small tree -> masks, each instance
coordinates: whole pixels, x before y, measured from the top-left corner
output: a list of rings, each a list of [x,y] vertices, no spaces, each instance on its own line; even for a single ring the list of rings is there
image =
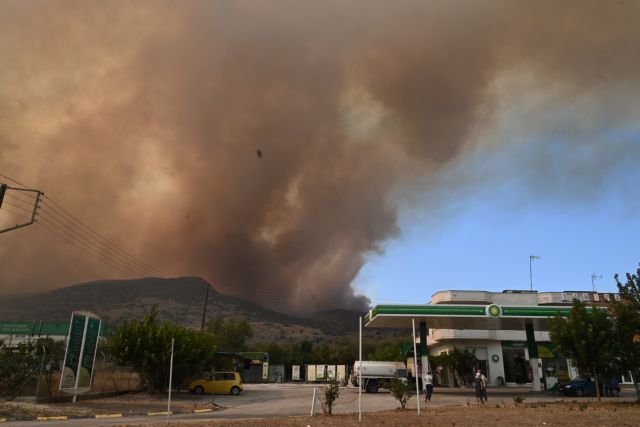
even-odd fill
[[[442,355],[429,355],[429,364],[433,373],[434,385],[438,385],[439,378],[437,374],[440,371],[448,368],[446,361],[446,353]]]
[[[477,361],[475,354],[467,349],[462,350],[455,346],[450,352],[441,354],[440,357],[440,362],[454,371],[454,380],[460,385],[466,385],[473,372],[473,368]]]
[[[640,337],[640,263],[635,274],[626,273],[626,283],[621,283],[618,274],[614,275],[619,291],[622,296],[623,304],[619,304],[615,307],[616,321],[616,331],[619,348],[618,360],[620,371],[632,371],[634,379],[637,397],[640,399],[640,340],[637,339]]]
[[[221,351],[231,351],[236,352],[245,350],[246,341],[253,336],[253,331],[249,322],[244,319],[231,319],[225,320],[224,316],[218,316],[207,323],[207,332],[212,335],[217,347]]]
[[[332,379],[324,386],[324,399],[321,399],[322,408],[324,414],[332,415],[332,409],[334,402],[338,399],[340,392],[340,385],[336,379]]]
[[[617,273],[614,277],[617,283],[618,288],[624,300],[636,309],[640,311],[640,264],[636,270],[636,274],[626,273],[626,283],[621,283],[619,279],[619,275]]]
[[[391,393],[395,399],[399,401],[401,405],[402,409],[405,409],[407,403],[411,396],[411,384],[407,381],[403,379],[398,378],[394,378],[391,382]]]
[[[390,338],[383,340],[377,340],[367,345],[368,349],[363,349],[363,353],[367,355],[367,360],[386,361],[404,361],[405,357],[401,350],[402,344],[405,340],[402,338]]]
[[[168,379],[171,343],[172,337],[175,341],[174,350],[174,368],[175,384],[179,383],[180,377],[190,371],[195,373],[211,363],[216,349],[213,338],[210,334],[204,334],[199,331],[189,329],[174,323],[157,321],[158,310],[154,307],[148,315],[142,320],[131,320],[118,327],[109,337],[108,346],[116,363],[120,365],[131,365],[141,378],[147,381],[147,389],[150,394],[159,390],[162,385]]]
[[[637,338],[640,333],[640,314],[632,305],[618,303],[614,307],[614,316],[613,321],[614,325],[613,340],[613,352],[614,356],[611,361],[611,376],[616,376],[623,372],[631,371],[634,380],[637,398],[640,399],[640,384],[638,380],[640,376],[640,342]]]
[[[39,353],[39,348],[32,342],[27,343],[21,343],[12,349],[4,347],[0,349],[0,381],[7,384],[7,390],[12,400],[27,383],[33,380],[39,366],[41,353]]]
[[[588,312],[584,304],[579,301],[575,300],[571,312],[567,318],[557,316],[551,320],[549,329],[551,341],[558,346],[559,352],[568,358],[572,359],[579,373],[584,376],[593,376],[596,383],[596,394],[599,402],[600,394],[599,375],[609,373],[611,369],[611,362],[615,356],[615,344],[613,323],[605,310],[595,310]]]

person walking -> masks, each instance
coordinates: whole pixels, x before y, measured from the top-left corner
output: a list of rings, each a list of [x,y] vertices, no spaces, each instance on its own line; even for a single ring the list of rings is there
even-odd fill
[[[425,375],[423,379],[424,388],[425,392],[425,402],[430,402],[431,400],[432,395],[433,391],[433,378],[430,370],[427,370]]]
[[[487,399],[487,394],[486,390],[487,386],[487,378],[482,374],[481,370],[478,370],[474,379],[476,396],[477,402],[486,403]]]

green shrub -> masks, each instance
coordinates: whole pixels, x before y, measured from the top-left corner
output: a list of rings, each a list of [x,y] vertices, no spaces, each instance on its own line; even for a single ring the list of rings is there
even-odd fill
[[[401,403],[402,409],[405,409],[408,401],[411,396],[411,385],[405,379],[394,378],[391,383],[391,393],[393,397]]]
[[[321,402],[324,414],[332,415],[332,408],[333,404],[339,396],[340,390],[340,385],[336,379],[332,379],[325,385],[324,390],[324,400]]]

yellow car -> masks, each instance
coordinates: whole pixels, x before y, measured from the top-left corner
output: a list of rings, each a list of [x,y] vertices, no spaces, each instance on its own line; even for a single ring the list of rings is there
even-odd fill
[[[239,373],[237,372],[216,372],[205,379],[196,380],[191,382],[189,386],[189,392],[199,394],[207,393],[208,394],[227,394],[238,395],[243,389],[243,383]]]

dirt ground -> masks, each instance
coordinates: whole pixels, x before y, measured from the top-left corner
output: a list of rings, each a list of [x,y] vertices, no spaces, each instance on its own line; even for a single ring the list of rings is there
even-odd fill
[[[292,426],[306,426],[310,427],[359,425],[366,426],[476,426],[480,425],[491,426],[613,426],[638,426],[640,422],[640,405],[636,403],[585,403],[573,402],[571,403],[540,403],[513,405],[456,406],[449,407],[427,408],[418,416],[415,410],[400,410],[370,413],[363,413],[361,425],[358,421],[358,415],[345,415],[260,419],[203,421],[191,422],[171,422],[170,426],[191,427],[253,426],[269,427]],[[166,426],[166,422],[150,424],[135,424],[140,427],[157,427]],[[129,423],[121,426],[131,426]]]
[[[186,427],[253,426],[273,427],[278,426],[348,426],[352,425],[373,426],[475,426],[479,425],[492,426],[634,426],[640,425],[640,403],[634,400],[597,402],[589,400],[536,401],[516,404],[513,398],[499,402],[480,405],[466,399],[467,403],[442,406],[423,407],[419,417],[414,409],[362,413],[362,423],[358,423],[358,413],[328,416],[318,415],[314,417],[302,416],[275,418],[258,418],[234,420],[171,420],[170,425]],[[0,402],[0,418],[5,417],[12,420],[33,419],[34,415],[43,416],[67,415],[73,418],[91,417],[95,414],[121,413],[125,416],[145,414],[149,411],[166,411],[166,396],[150,396],[142,393],[94,399],[82,398],[79,403],[36,404],[25,402]],[[188,394],[178,394],[170,405],[174,413],[192,413],[194,409],[216,409],[205,401]],[[151,419],[143,424],[129,423],[123,417],[120,426],[166,426],[166,420]],[[123,401],[126,408],[123,413]]]

